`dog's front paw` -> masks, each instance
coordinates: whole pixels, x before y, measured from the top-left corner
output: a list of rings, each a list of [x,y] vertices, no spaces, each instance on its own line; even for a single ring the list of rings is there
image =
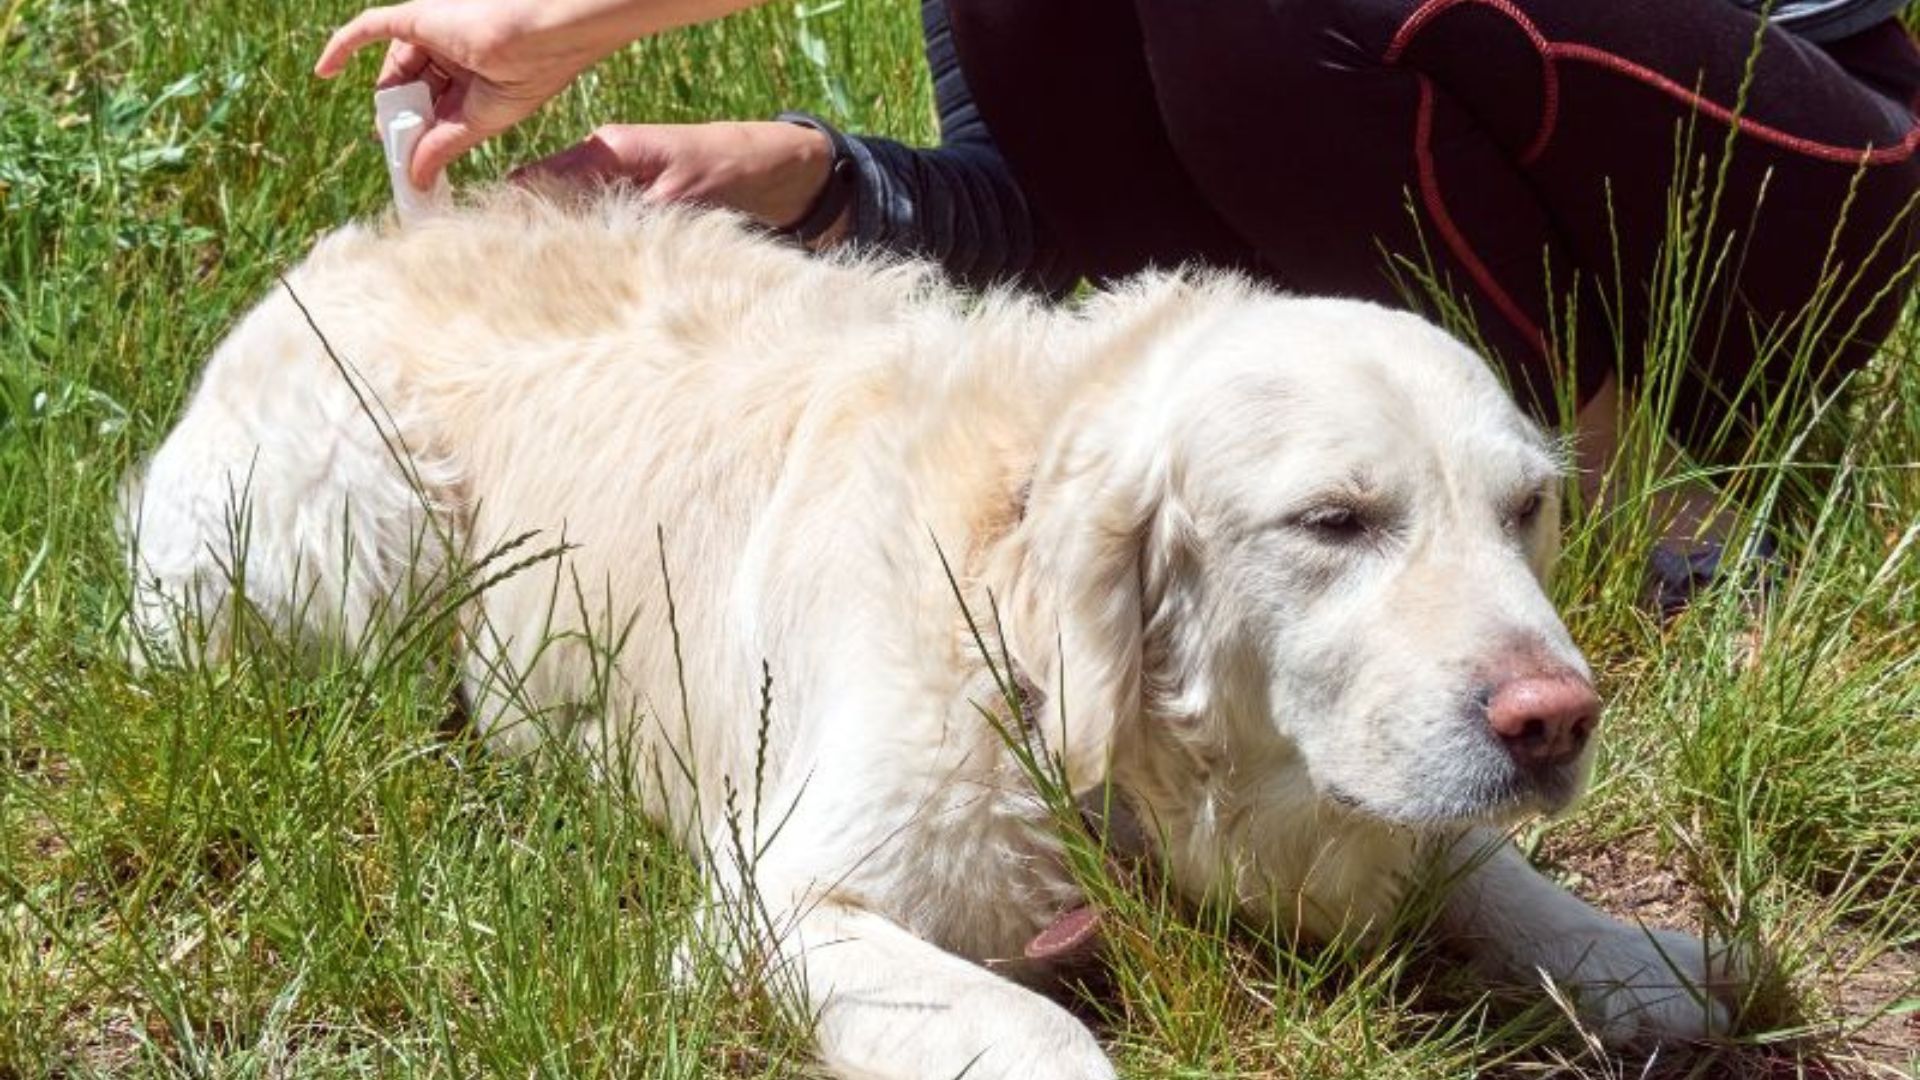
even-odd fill
[[[1702,1040],[1731,1030],[1748,965],[1737,950],[1681,932],[1612,923],[1575,957],[1569,982],[1581,1020],[1609,1047],[1642,1047],[1665,1042]]]
[[[979,998],[959,1000],[939,1007],[936,1013],[918,1017],[928,1006],[912,1001],[837,1000],[817,1030],[823,1061],[829,1073],[841,1080],[920,1080],[924,1078],[963,1078],[967,1080],[1116,1080],[1117,1072],[1094,1036],[1084,1025],[1051,1003],[1024,1001],[1008,994],[990,1013],[978,1014]],[[885,1025],[855,1022],[878,1006],[885,1014]]]
[[[969,1055],[964,1071],[916,1070],[915,1075],[957,1075],[985,1080],[1113,1080],[1117,1075],[1109,1057],[1088,1028],[1063,1010],[1052,1007],[1019,1015],[1003,1012],[994,1030],[981,1033],[983,1048]]]

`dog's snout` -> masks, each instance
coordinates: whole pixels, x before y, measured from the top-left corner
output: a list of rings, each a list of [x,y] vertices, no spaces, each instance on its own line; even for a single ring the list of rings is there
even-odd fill
[[[1487,722],[1519,765],[1529,768],[1548,768],[1570,762],[1582,752],[1598,722],[1601,702],[1592,685],[1585,679],[1571,673],[1540,676],[1523,676],[1510,679],[1495,687],[1487,704]]]

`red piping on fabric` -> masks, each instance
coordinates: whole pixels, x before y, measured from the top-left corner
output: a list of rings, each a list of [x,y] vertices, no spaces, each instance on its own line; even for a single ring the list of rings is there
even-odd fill
[[[1505,318],[1536,344],[1543,354],[1549,351],[1547,337],[1496,280],[1452,220],[1440,191],[1431,145],[1435,93],[1432,81],[1427,75],[1416,73],[1420,94],[1415,137],[1415,148],[1422,200],[1447,246]]]
[[[1511,19],[1533,45],[1543,65],[1543,117],[1538,131],[1521,156],[1521,164],[1531,164],[1544,150],[1558,121],[1559,83],[1556,65],[1562,59],[1595,65],[1647,85],[1695,110],[1766,143],[1816,159],[1850,166],[1895,164],[1910,159],[1920,147],[1920,125],[1909,131],[1898,143],[1882,147],[1845,147],[1796,136],[1747,117],[1701,95],[1658,72],[1609,51],[1577,43],[1549,41],[1532,21],[1510,0],[1425,0],[1405,19],[1393,37],[1383,58],[1387,64],[1397,64],[1415,36],[1440,14],[1461,5],[1474,4],[1491,8]]]
[[[1530,165],[1543,154],[1557,125],[1560,95],[1558,71],[1551,54],[1551,44],[1526,15],[1509,0],[1427,0],[1410,15],[1396,32],[1384,57],[1386,64],[1395,65],[1417,34],[1432,19],[1446,10],[1467,3],[1477,3],[1494,8],[1512,20],[1526,35],[1534,47],[1541,63],[1543,86],[1542,118],[1534,136],[1520,156],[1520,165]]]
[[[1601,49],[1573,43],[1548,44],[1548,56],[1555,60],[1564,59],[1593,64],[1643,83],[1679,101],[1690,108],[1736,128],[1740,133],[1789,151],[1820,160],[1852,166],[1896,164],[1910,159],[1920,145],[1920,126],[1911,129],[1903,139],[1889,146],[1852,148],[1819,142],[1790,134],[1735,112],[1677,83],[1658,72]]]
[[[1825,161],[1859,167],[1905,162],[1920,148],[1920,123],[1898,143],[1885,147],[1849,148],[1802,138],[1741,115],[1648,68],[1605,50],[1574,43],[1550,42],[1510,0],[1424,0],[1398,28],[1383,58],[1389,65],[1397,64],[1415,36],[1435,17],[1447,10],[1468,3],[1490,7],[1507,16],[1525,33],[1542,61],[1543,107],[1540,126],[1519,159],[1522,166],[1532,164],[1545,150],[1557,126],[1559,105],[1558,60],[1589,63],[1640,82],[1681,102],[1687,107],[1731,126],[1735,131],[1789,151]],[[1420,94],[1415,133],[1415,150],[1422,202],[1451,252],[1504,317],[1546,355],[1550,351],[1547,337],[1493,276],[1451,218],[1441,192],[1431,146],[1435,91],[1430,77],[1416,71]]]

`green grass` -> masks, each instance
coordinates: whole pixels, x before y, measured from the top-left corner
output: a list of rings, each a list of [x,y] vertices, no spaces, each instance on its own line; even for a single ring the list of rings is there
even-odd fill
[[[369,60],[338,86],[307,77],[317,46],[348,5],[0,0],[0,1074],[781,1076],[805,1069],[805,1031],[778,1002],[721,974],[697,947],[702,892],[691,863],[573,763],[501,761],[447,725],[447,686],[423,664],[367,680],[349,667],[312,671],[265,647],[221,667],[133,678],[119,656],[121,579],[108,522],[112,490],[125,467],[164,435],[197,367],[224,329],[323,229],[385,205],[385,177],[367,136]],[[1920,996],[1920,393],[1912,329],[1823,417],[1804,400],[1777,403],[1758,439],[1712,459],[1742,506],[1771,508],[1794,569],[1757,635],[1731,596],[1663,630],[1638,611],[1642,557],[1632,501],[1573,521],[1558,594],[1613,703],[1597,788],[1581,813],[1526,835],[1548,867],[1622,912],[1709,926],[1765,947],[1778,962],[1740,1039],[1675,1067],[1707,1075],[1914,1075],[1920,1029],[1885,1011]],[[1087,1005],[1130,1075],[1313,1077],[1637,1075],[1641,1066],[1596,1053],[1535,994],[1487,994],[1417,941],[1378,952],[1297,951],[1209,913],[1185,911],[1146,890],[1117,894],[1119,954],[1111,990]],[[860,129],[925,140],[933,127],[911,0],[852,0],[804,18],[788,5],[630,49],[572,90],[537,122],[481,152],[455,179],[490,176],[613,119],[688,120],[806,107]],[[1626,486],[1632,497],[1648,491],[1657,393],[1636,417],[1644,446]],[[692,948],[688,979],[669,977],[680,949]]]

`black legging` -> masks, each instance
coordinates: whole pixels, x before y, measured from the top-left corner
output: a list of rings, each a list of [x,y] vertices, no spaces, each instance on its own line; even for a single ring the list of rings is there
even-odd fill
[[[1667,230],[1678,125],[1691,124],[1693,155],[1707,157],[1710,184],[1730,130],[1736,133],[1718,221],[1734,235],[1733,253],[1690,345],[1704,413],[1763,361],[1762,381],[1779,382],[1788,349],[1760,356],[1755,335],[1808,308],[1827,273],[1852,286],[1833,298],[1820,354],[1837,368],[1857,365],[1886,337],[1905,293],[1894,284],[1915,248],[1909,205],[1920,185],[1912,104],[1920,85],[1920,50],[1892,21],[1825,47],[1767,28],[1742,107],[1740,93],[1758,21],[1725,0],[1207,0],[1135,0],[1132,12],[1100,0],[948,0],[962,64],[987,125],[1036,209],[1068,249],[1086,248],[1104,273],[1247,246],[1253,261],[1291,289],[1400,302],[1383,250],[1420,259],[1422,244],[1443,276],[1469,299],[1479,331],[1538,415],[1549,416],[1568,353],[1547,339],[1557,293],[1581,277],[1574,396],[1583,401],[1619,362],[1631,379],[1651,320],[1648,284]],[[1134,113],[1101,116],[1093,134],[1075,134],[1074,112]],[[1061,100],[1060,90],[1085,82],[1096,89],[1091,101]],[[1128,249],[1114,230],[1154,237],[1149,247]]]

